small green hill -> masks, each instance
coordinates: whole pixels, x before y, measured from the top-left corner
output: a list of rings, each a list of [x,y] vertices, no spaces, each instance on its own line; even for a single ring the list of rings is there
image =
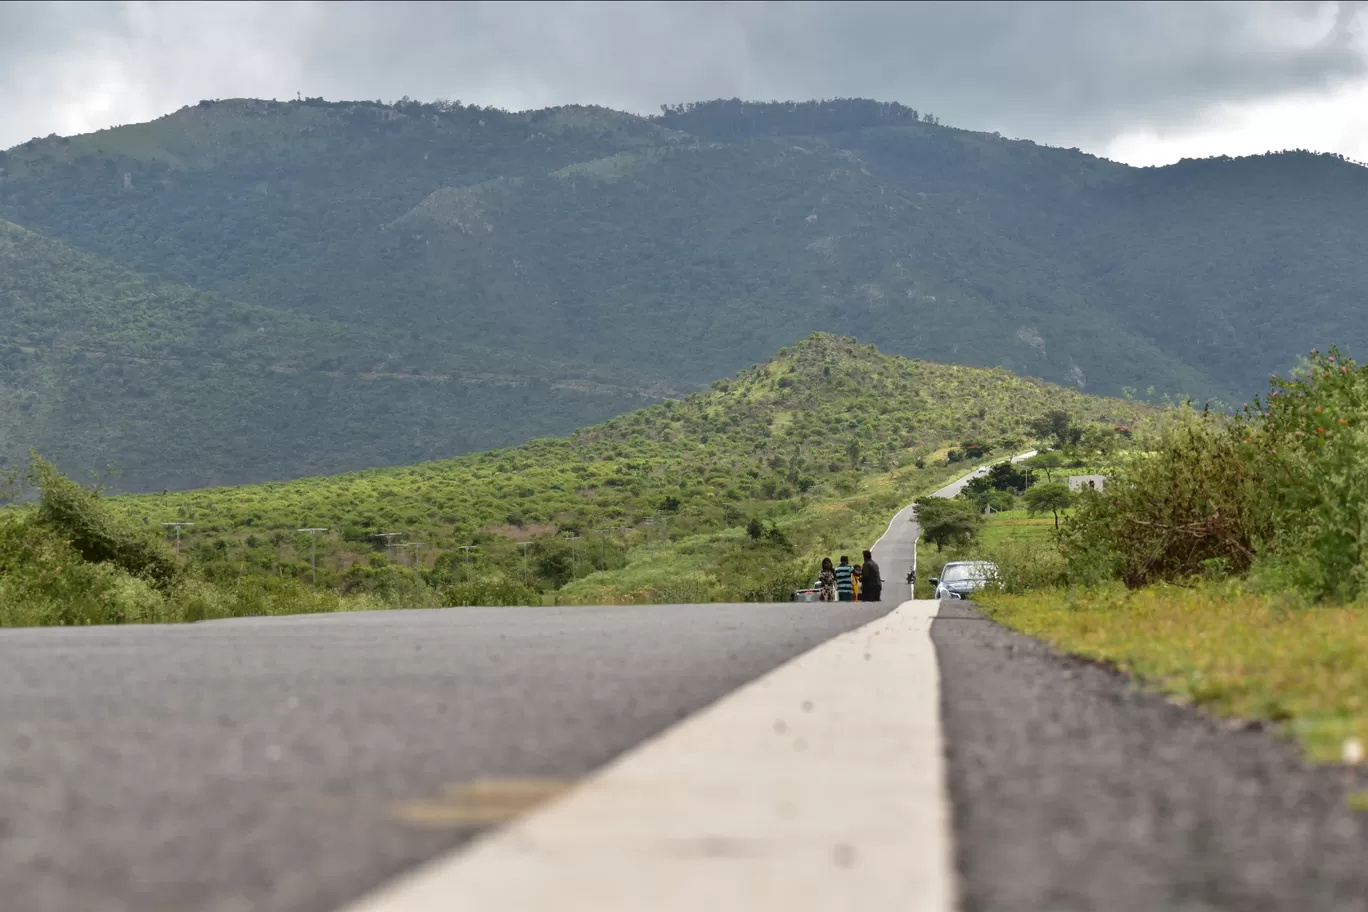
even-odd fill
[[[435,452],[457,453],[515,442],[556,427],[563,431],[651,401],[659,391],[615,387],[596,373],[552,361],[495,357],[489,351],[393,330],[379,331],[304,314],[235,302],[188,287],[143,276],[12,224],[0,222],[0,463],[22,464],[33,447],[80,475],[109,466],[118,473],[110,483],[123,491],[259,480],[404,462]]]
[[[645,408],[568,436],[448,461],[271,484],[119,498],[114,503],[123,515],[146,522],[194,521],[191,553],[210,573],[307,573],[308,541],[294,530],[320,526],[332,531],[319,542],[320,577],[331,585],[356,588],[383,583],[385,561],[377,556],[378,533],[400,533],[400,542],[422,542],[426,551],[415,559],[431,572],[461,572],[461,545],[478,544],[482,573],[521,579],[517,541],[536,542],[528,576],[539,589],[559,588],[601,566],[624,566],[646,543],[739,532],[751,520],[782,524],[806,508],[858,495],[876,478],[899,477],[894,498],[872,502],[861,514],[866,522],[885,523],[898,499],[947,475],[944,447],[971,441],[1003,454],[1025,445],[1026,422],[1050,410],[1065,410],[1076,422],[1110,428],[1144,422],[1154,409],[1130,401],[1102,399],[998,370],[908,361],[845,338],[816,334],[703,393]],[[584,540],[571,547],[567,535]]]

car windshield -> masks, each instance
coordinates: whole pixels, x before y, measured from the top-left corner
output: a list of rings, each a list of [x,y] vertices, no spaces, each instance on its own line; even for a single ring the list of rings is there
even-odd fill
[[[985,562],[967,563],[949,565],[945,567],[942,576],[942,581],[947,583],[972,581],[977,582],[982,582],[995,577],[996,573],[996,568],[993,564]]]

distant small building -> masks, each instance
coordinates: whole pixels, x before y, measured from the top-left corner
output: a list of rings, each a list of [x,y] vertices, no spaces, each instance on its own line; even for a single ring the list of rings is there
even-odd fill
[[[1092,475],[1072,475],[1067,477],[1068,486],[1071,491],[1078,491],[1085,488],[1093,488],[1097,490],[1104,490],[1106,480],[1108,476],[1100,474],[1094,474]]]

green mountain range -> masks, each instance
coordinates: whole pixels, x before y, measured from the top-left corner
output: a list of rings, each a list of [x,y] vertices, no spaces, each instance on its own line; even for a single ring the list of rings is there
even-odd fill
[[[770,105],[720,101],[671,108],[650,119],[591,107],[516,113],[451,104],[336,102],[207,101],[154,121],[78,137],[35,140],[0,154],[0,218],[15,224],[0,231],[0,459],[16,459],[32,444],[77,473],[114,466],[117,486],[137,490],[286,478],[443,457],[567,431],[654,400],[695,390],[815,331],[837,332],[909,357],[1003,368],[1097,393],[1174,393],[1240,399],[1314,346],[1368,342],[1368,326],[1354,317],[1356,295],[1368,286],[1368,170],[1336,157],[1293,153],[1135,169],[1081,153],[947,127],[904,106],[855,100]]]

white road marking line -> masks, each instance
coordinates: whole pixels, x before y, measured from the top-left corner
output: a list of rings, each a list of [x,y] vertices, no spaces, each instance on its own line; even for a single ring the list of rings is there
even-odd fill
[[[842,909],[947,912],[955,907],[951,819],[945,784],[938,664],[929,631],[938,603],[909,600],[884,617],[807,652],[619,758],[566,795],[451,856],[418,869],[374,895],[348,907],[345,912],[667,912],[799,912]]]

